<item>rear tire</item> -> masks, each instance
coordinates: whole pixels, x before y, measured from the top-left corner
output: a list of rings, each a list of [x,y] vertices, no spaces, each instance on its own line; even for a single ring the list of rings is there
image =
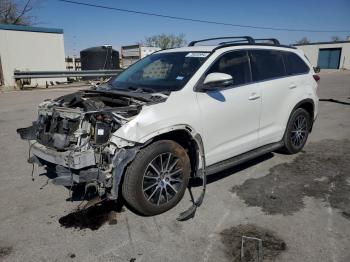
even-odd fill
[[[170,140],[159,140],[140,150],[133,161],[128,167],[126,171],[122,188],[122,194],[127,203],[139,213],[147,216],[156,215],[164,212],[175,206],[182,198],[187,187],[191,171],[189,158],[184,148],[175,142]]]
[[[311,116],[306,110],[302,108],[297,108],[292,114],[287,125],[285,133],[283,138],[284,146],[281,150],[282,153],[293,154],[297,153],[302,150],[307,140],[308,136],[311,126]]]

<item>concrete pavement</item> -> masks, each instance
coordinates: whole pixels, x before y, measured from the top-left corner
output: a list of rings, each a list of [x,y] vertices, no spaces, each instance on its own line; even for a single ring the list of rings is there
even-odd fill
[[[222,241],[222,232],[240,224],[251,224],[273,232],[286,243],[287,249],[276,257],[274,261],[350,261],[350,220],[327,200],[308,195],[303,197],[297,196],[302,202],[300,208],[294,212],[288,213],[279,212],[271,214],[258,205],[250,205],[244,197],[231,189],[246,186],[245,182],[263,178],[271,173],[271,168],[288,163],[293,164],[301,154],[290,156],[273,153],[236,168],[211,176],[205,200],[194,219],[186,222],[176,222],[176,216],[190,205],[188,193],[175,208],[161,215],[153,217],[140,217],[124,207],[122,212],[116,213],[116,219],[113,224],[105,223],[96,230],[61,227],[59,219],[72,212],[78,203],[67,202],[68,190],[50,184],[40,189],[46,182],[45,177],[38,176],[42,170],[35,168],[35,181],[30,181],[31,166],[26,163],[28,156],[28,144],[20,139],[16,132],[16,128],[29,126],[36,116],[36,107],[39,102],[47,98],[53,98],[75,90],[72,89],[20,91],[0,94],[0,164],[0,261],[233,261],[233,256],[229,246]],[[350,137],[350,105],[345,103],[350,103],[350,73],[346,71],[329,74],[321,74],[321,81],[318,93],[320,98],[343,101],[345,104],[324,101],[320,102],[320,114],[305,150],[312,155],[315,143],[322,150],[336,150],[336,148],[320,147],[325,139],[332,139],[337,146]],[[270,186],[280,186],[276,180]],[[264,190],[269,185],[262,184]],[[322,175],[314,179],[323,179]],[[350,154],[347,150],[344,154]]]

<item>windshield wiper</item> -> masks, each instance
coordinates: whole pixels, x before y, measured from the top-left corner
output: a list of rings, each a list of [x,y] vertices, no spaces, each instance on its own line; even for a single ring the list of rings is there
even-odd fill
[[[153,93],[157,92],[155,90],[151,88],[139,87],[130,86],[125,89],[135,92],[146,93]]]

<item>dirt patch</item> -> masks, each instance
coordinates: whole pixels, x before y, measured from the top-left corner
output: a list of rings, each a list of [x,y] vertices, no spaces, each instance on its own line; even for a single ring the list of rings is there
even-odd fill
[[[263,261],[272,261],[282,252],[287,249],[286,243],[271,231],[258,227],[254,225],[249,224],[247,225],[241,225],[227,229],[226,229],[220,233],[222,242],[226,249],[227,254],[233,262],[237,262],[241,261],[241,252],[242,236],[257,238],[262,240],[262,255]],[[248,262],[253,261],[257,261],[258,251],[258,246],[256,241],[250,240],[246,240],[244,246],[244,261]]]
[[[112,201],[104,202],[85,209],[75,211],[67,215],[60,218],[59,222],[63,227],[67,228],[86,229],[97,230],[103,225],[107,223],[110,225],[117,224],[117,219],[118,213],[122,212],[122,208],[116,203]]]
[[[261,207],[264,212],[268,214],[278,214],[289,215],[298,211],[304,207],[304,196],[314,197],[323,201],[332,207],[340,210],[342,215],[349,219],[350,209],[350,186],[347,182],[350,177],[350,140],[325,140],[315,143],[311,143],[306,147],[304,152],[299,154],[292,163],[288,163],[280,164],[270,169],[270,173],[263,177],[256,179],[249,179],[239,186],[233,187],[232,191],[245,201],[248,206],[252,206]]]
[[[2,258],[4,258],[8,256],[13,252],[13,248],[10,246],[0,246],[0,260],[1,262]]]

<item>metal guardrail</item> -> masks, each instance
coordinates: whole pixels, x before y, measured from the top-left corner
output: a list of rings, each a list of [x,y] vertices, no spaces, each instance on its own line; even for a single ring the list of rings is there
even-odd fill
[[[92,70],[70,71],[15,71],[14,74],[14,78],[17,80],[25,79],[38,78],[55,78],[76,77],[107,77],[114,76],[118,74],[124,70],[120,69],[118,70]]]

